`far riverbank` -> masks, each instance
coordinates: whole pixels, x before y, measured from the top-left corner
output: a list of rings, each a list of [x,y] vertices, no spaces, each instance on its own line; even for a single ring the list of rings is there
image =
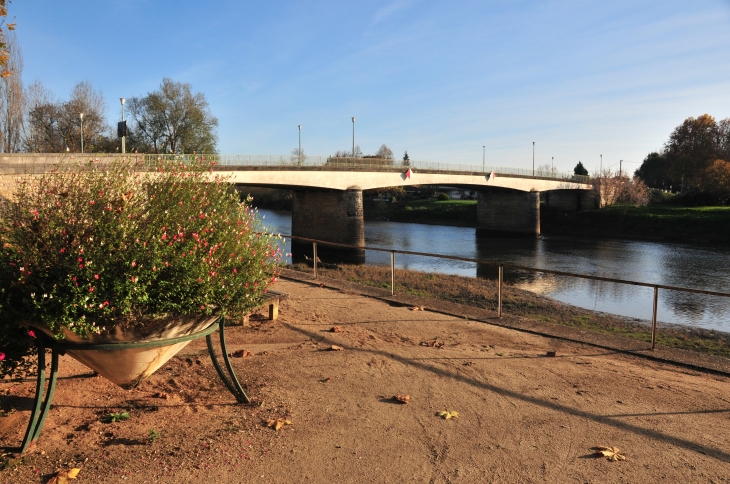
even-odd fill
[[[553,210],[543,206],[541,212],[541,233],[547,235],[621,238],[710,243],[730,243],[730,207],[675,207],[658,205],[643,207],[629,207],[615,206],[573,213],[569,213]],[[407,222],[476,227],[477,219],[476,201],[458,200],[438,201],[434,199],[393,203],[375,202],[365,202],[365,218],[373,220],[387,220],[395,222]]]
[[[627,207],[615,206],[573,213],[551,210],[543,205],[541,212],[541,233],[545,235],[590,237],[725,244],[730,243],[730,207],[678,207],[662,205],[653,205],[645,207]],[[385,220],[393,222],[466,227],[477,227],[477,202],[473,200],[415,200],[388,202],[364,200],[364,215],[366,220]],[[249,190],[254,196],[254,206],[261,208],[291,211],[291,195],[289,191],[254,188]]]

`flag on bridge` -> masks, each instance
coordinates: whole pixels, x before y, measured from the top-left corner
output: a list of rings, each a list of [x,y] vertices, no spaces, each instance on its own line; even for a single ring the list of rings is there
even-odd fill
[[[408,168],[408,169],[405,173],[406,178],[409,179],[411,178],[412,172],[410,168]]]

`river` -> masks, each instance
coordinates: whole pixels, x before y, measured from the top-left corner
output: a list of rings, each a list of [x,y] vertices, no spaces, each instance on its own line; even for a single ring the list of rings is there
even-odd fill
[[[721,246],[645,241],[546,236],[539,239],[513,238],[477,238],[473,228],[367,220],[365,224],[365,246],[397,249],[458,256],[582,274],[668,285],[726,292],[730,289],[730,248]],[[651,320],[653,290],[648,288],[537,273],[517,273],[505,271],[505,278],[510,284],[578,307],[644,320]],[[707,296],[673,291],[659,290],[658,321],[664,323],[680,324],[730,332],[730,298]],[[491,277],[490,273],[474,263],[423,257],[396,255],[396,266],[400,268],[467,276]],[[291,212],[259,209],[264,222],[271,230],[287,235],[291,233]],[[366,264],[389,265],[391,256],[387,253],[366,251]],[[292,252],[287,242],[287,253]]]

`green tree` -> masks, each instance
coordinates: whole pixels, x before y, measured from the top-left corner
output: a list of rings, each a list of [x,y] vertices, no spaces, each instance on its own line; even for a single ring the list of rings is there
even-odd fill
[[[193,93],[190,84],[175,82],[168,78],[164,78],[158,91],[152,92],[143,97],[135,97],[129,100],[129,110],[133,121],[131,130],[135,132],[140,144],[146,145],[156,153],[190,153],[194,151],[201,153],[215,153],[217,141],[216,129],[218,125],[218,119],[211,114],[207,100],[203,93]]]
[[[574,169],[574,173],[575,175],[579,175],[588,176],[588,170],[583,166],[582,162],[579,161],[577,165],[576,165]]]
[[[667,159],[671,167],[671,173],[674,179],[680,179],[684,176],[685,181],[690,185],[695,186],[699,184],[704,172],[714,160],[719,158],[720,144],[718,125],[712,116],[705,114],[697,118],[689,117],[671,133],[669,139],[665,145],[663,154]]]
[[[671,165],[669,160],[661,154],[656,152],[652,152],[644,159],[642,165],[636,170],[634,175],[643,181],[648,187],[653,188],[662,189],[671,186],[678,186],[678,181],[671,176]]]

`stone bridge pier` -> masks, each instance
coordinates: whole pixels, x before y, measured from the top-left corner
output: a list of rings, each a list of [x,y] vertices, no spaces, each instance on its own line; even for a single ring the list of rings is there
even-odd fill
[[[477,227],[476,232],[477,236],[536,237],[540,236],[540,192],[536,191],[527,192],[512,190],[490,190],[479,193],[477,208]]]
[[[362,190],[353,188],[345,190],[325,190],[309,189],[293,191],[292,226],[292,235],[350,245],[364,246],[364,223]],[[356,263],[363,263],[365,259],[365,249],[346,249],[318,244],[317,254],[321,261],[335,263],[339,262]],[[301,262],[313,256],[312,243],[292,240],[292,257],[295,262]]]

